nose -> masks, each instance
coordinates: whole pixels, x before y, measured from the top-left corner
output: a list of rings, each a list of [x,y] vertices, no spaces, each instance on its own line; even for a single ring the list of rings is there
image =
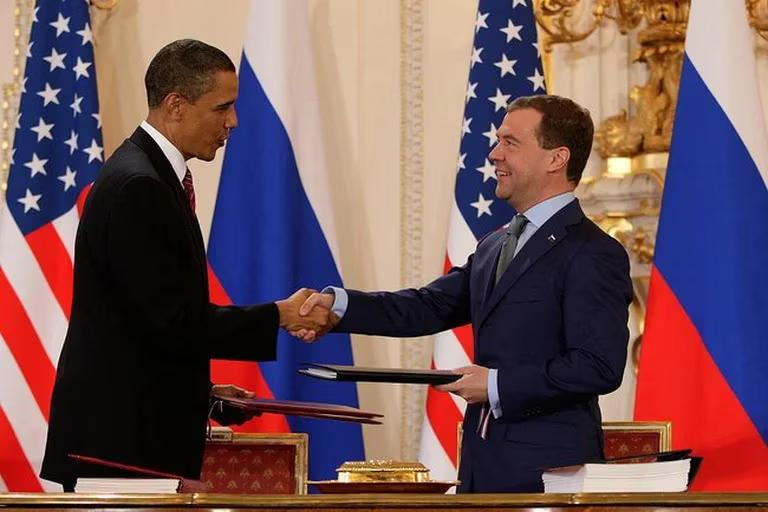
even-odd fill
[[[496,142],[493,147],[488,156],[488,159],[492,162],[496,162],[496,161],[501,159],[500,154],[499,148],[499,144],[500,143]]]
[[[226,118],[225,123],[225,127],[228,129],[232,129],[238,127],[238,120],[236,111],[233,105],[230,111]]]

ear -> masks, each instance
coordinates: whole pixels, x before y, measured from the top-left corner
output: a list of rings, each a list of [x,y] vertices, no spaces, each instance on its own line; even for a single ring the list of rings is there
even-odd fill
[[[551,150],[550,156],[549,169],[550,172],[556,172],[562,169],[563,170],[567,169],[567,166],[570,159],[570,149],[564,146],[560,146]]]
[[[182,95],[176,92],[171,92],[165,96],[161,104],[161,107],[169,117],[174,120],[180,120],[186,100]]]

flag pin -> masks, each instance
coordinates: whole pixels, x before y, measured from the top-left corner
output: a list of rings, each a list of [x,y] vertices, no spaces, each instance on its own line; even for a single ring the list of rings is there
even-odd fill
[[[556,237],[552,234],[550,234],[547,239],[551,242],[555,242],[556,241]]]

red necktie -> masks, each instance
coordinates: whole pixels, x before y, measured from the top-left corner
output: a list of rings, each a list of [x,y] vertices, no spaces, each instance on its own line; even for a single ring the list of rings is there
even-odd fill
[[[189,205],[193,213],[195,212],[195,205],[196,207],[195,199],[195,195],[192,175],[188,167],[182,181],[184,189],[188,199]]]

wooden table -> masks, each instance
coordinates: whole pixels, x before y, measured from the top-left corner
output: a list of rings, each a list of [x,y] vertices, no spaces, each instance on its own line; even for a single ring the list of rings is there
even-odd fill
[[[49,493],[45,494],[19,493],[0,493],[0,508],[3,512],[12,510],[78,512],[89,510],[132,512],[161,512],[182,511],[217,512],[242,511],[248,509],[265,512],[282,510],[301,511],[396,511],[438,511],[442,512],[480,510],[551,511],[640,512],[663,511],[708,512],[733,511],[768,511],[768,493],[662,493],[604,494],[490,494],[480,495],[386,494],[326,495],[280,495],[170,494],[127,494],[113,495]]]

